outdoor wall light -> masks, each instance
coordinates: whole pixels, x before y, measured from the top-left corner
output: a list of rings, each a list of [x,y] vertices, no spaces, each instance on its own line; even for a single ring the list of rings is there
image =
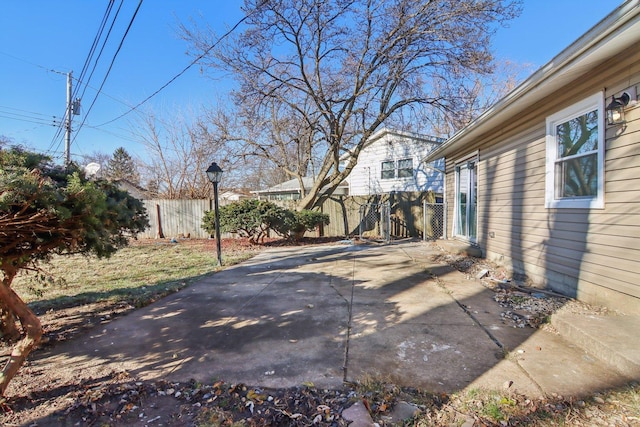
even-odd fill
[[[633,106],[637,102],[635,86],[623,91],[620,96],[616,97],[615,95],[611,97],[611,102],[606,106],[607,125],[615,125],[625,123],[625,109],[631,102]]]
[[[625,91],[621,96],[617,98],[614,96],[612,96],[612,100],[606,108],[607,120],[607,125],[614,125],[624,123],[624,107],[628,104],[630,100],[630,96]]]

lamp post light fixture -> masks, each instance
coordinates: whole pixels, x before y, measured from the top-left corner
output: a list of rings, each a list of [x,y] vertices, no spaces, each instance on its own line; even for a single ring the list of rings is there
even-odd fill
[[[213,162],[206,171],[207,176],[209,180],[213,185],[214,189],[214,205],[215,227],[217,254],[218,266],[222,267],[221,248],[220,228],[219,221],[219,214],[218,191],[218,184],[221,180],[223,172],[223,170],[218,166],[216,162]]]

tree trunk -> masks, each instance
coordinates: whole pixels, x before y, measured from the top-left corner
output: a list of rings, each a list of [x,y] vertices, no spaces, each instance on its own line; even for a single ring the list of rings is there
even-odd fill
[[[9,383],[17,373],[29,354],[40,341],[43,332],[41,324],[37,317],[14,291],[10,287],[14,275],[7,275],[0,285],[0,299],[4,304],[19,320],[25,332],[25,337],[13,347],[12,352],[0,376],[0,396],[3,396]]]
[[[16,321],[16,317],[9,309],[5,304],[3,300],[0,300],[0,340],[4,341],[8,343],[14,343],[20,338],[21,334],[17,326]]]
[[[17,320],[15,315],[7,305],[4,299],[0,299],[0,339],[9,344],[13,344],[20,339],[21,333],[17,325]],[[17,273],[18,272],[6,267],[10,264],[3,264],[1,269],[3,273],[3,282],[10,284]],[[7,272],[4,270],[10,270]]]

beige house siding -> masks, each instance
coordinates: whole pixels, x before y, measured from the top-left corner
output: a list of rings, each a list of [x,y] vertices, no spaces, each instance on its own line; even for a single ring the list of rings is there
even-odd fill
[[[635,47],[592,69],[561,90],[522,112],[501,127],[485,133],[459,151],[446,157],[447,173],[446,181],[450,237],[453,231],[455,188],[455,161],[475,151],[479,152],[477,197],[478,201],[477,241],[486,257],[517,273],[524,274],[535,283],[591,303],[603,304],[622,311],[637,311],[640,307],[640,106],[627,109],[627,125],[606,127],[605,174],[605,209],[545,209],[545,195],[546,117],[603,89],[607,105],[613,95],[631,86],[640,85],[640,50]]]

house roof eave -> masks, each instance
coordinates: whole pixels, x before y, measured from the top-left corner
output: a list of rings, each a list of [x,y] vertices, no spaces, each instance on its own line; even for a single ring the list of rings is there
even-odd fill
[[[595,65],[600,63],[629,47],[640,42],[640,22],[637,18],[640,13],[640,0],[628,0],[613,11],[573,43],[490,108],[464,128],[459,131],[444,143],[432,151],[423,160],[430,161],[447,156],[463,147],[474,139],[496,127],[524,109],[552,94],[585,73]]]
[[[250,192],[258,195],[271,194],[289,194],[291,193],[296,194],[300,193],[300,188],[298,179],[294,177],[294,179],[281,183],[266,189],[260,190],[256,190]],[[307,192],[312,188],[314,182],[314,178],[310,177],[304,177],[303,180],[304,185]],[[341,182],[337,188],[342,188],[348,186],[345,182]],[[323,187],[320,191],[325,191],[327,187]]]
[[[365,143],[364,147],[368,147],[376,141],[382,138],[386,135],[394,135],[416,141],[422,142],[426,144],[442,144],[445,139],[407,131],[396,130],[384,127],[374,133]],[[350,153],[346,152],[339,157],[341,162],[350,157]]]

